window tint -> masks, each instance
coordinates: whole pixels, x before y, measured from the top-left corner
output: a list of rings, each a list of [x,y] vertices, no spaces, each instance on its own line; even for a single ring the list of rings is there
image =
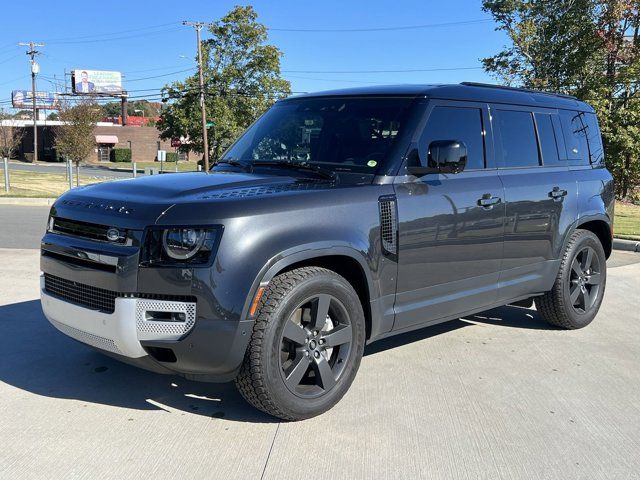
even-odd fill
[[[560,164],[557,144],[551,115],[547,114],[540,114],[534,113],[542,157],[542,161],[544,165],[556,165]]]
[[[455,140],[464,142],[467,148],[467,162],[465,170],[480,169],[484,168],[484,151],[482,117],[481,109],[461,107],[435,107],[431,113],[421,142],[424,154],[423,158],[426,158],[426,152],[431,142],[439,140]]]
[[[576,164],[585,165],[589,164],[589,152],[587,140],[587,128],[583,122],[584,113],[580,112],[566,111],[561,111],[560,114],[562,128],[565,140],[567,158],[571,160],[571,164],[576,165]]]
[[[387,157],[407,119],[414,98],[398,97],[380,98],[370,97],[330,97],[306,98],[302,97],[277,103],[249,128],[225,154],[223,159],[231,159],[256,165],[260,162],[281,162],[320,164],[325,168],[374,174],[379,166],[386,162]]]
[[[587,136],[591,162],[593,164],[599,164],[604,162],[604,151],[600,131],[597,120],[596,115],[592,113],[586,113],[583,118],[587,128]]]
[[[506,168],[539,166],[539,156],[532,114],[524,111],[513,111],[499,110],[496,113],[502,156],[502,161],[501,166]]]

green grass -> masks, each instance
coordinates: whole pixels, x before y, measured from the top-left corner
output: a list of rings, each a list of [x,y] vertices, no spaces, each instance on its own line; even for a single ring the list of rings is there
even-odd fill
[[[53,198],[57,197],[68,190],[69,186],[65,174],[35,172],[15,170],[10,171],[10,193],[5,193],[3,184],[0,193],[0,197],[17,197],[40,198]],[[104,181],[106,179],[80,175],[80,184],[83,185]]]
[[[637,240],[640,240],[640,205],[636,205],[628,203],[617,202],[615,207],[614,230],[614,236],[618,238]]]

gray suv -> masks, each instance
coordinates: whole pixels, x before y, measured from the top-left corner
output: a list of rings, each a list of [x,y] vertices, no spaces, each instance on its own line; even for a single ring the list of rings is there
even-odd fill
[[[552,325],[573,330],[590,324],[599,309],[605,289],[606,259],[611,251],[614,196],[612,177],[605,167],[599,128],[592,107],[572,97],[469,83],[459,85],[393,86],[334,91],[300,96],[277,102],[232,145],[208,173],[188,173],[145,177],[77,188],[60,197],[52,208],[41,248],[41,295],[44,314],[63,333],[123,361],[158,372],[181,375],[192,380],[224,382],[234,380],[243,397],[255,407],[283,419],[294,420],[320,415],[338,402],[355,378],[366,343],[506,304],[530,307],[534,299],[539,314]]]

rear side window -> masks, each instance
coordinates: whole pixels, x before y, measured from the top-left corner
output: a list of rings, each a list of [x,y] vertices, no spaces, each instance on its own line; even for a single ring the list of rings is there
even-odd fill
[[[542,164],[549,166],[558,165],[560,162],[557,143],[551,115],[549,114],[534,113],[542,157]]]
[[[505,168],[526,167],[539,166],[539,155],[532,112],[520,111],[499,110],[494,113],[496,118],[493,124],[497,127],[501,149],[501,161],[500,166]]]
[[[587,141],[587,127],[583,120],[585,115],[583,112],[565,111],[560,111],[561,124],[565,140],[566,150],[566,154],[568,159],[572,165],[589,165],[589,149]]]
[[[467,162],[465,170],[480,169],[485,168],[482,117],[481,109],[477,108],[457,107],[445,107],[437,106],[431,113],[421,141],[423,152],[426,152],[431,142],[439,140],[455,140],[464,142],[467,148]]]
[[[601,135],[597,120],[596,115],[592,113],[585,113],[583,119],[583,121],[587,128],[587,137],[589,148],[590,159],[592,164],[600,164],[604,162],[604,150],[602,142]]]

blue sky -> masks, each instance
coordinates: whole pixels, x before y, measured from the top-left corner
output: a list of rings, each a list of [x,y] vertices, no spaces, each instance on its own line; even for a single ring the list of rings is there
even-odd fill
[[[494,81],[480,67],[479,59],[499,51],[505,42],[504,33],[494,31],[495,26],[476,0],[450,0],[443,2],[418,0],[384,1],[256,1],[251,3],[258,13],[260,21],[271,28],[269,41],[282,49],[282,75],[291,81],[293,91],[313,91],[370,84],[409,83],[440,83],[469,81]],[[8,2],[3,8],[4,22],[0,36],[0,107],[7,107],[12,89],[30,89],[29,63],[24,49],[16,43],[31,40],[46,43],[38,60],[42,69],[37,90],[55,90],[54,83],[63,83],[65,69],[117,70],[123,72],[125,88],[134,96],[153,95],[166,83],[186,76],[194,65],[195,35],[193,29],[181,26],[181,20],[215,21],[237,4],[248,4],[240,1],[119,1],[56,2],[37,0],[33,2]],[[400,27],[470,21],[470,23],[409,29],[366,32],[306,32],[280,31],[275,29],[358,29]]]

